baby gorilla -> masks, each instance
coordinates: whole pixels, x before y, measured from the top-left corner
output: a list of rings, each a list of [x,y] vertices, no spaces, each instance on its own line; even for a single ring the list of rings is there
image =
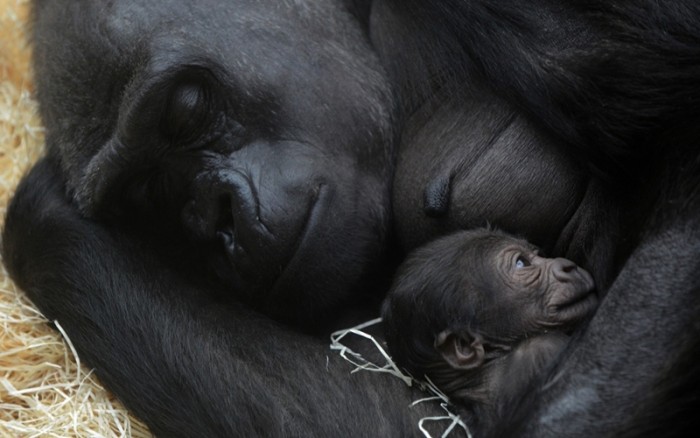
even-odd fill
[[[461,409],[473,428],[484,433],[501,418],[499,411],[522,392],[537,373],[541,372],[565,346],[570,333],[595,310],[597,303],[592,276],[574,263],[562,258],[549,259],[539,256],[536,248],[527,242],[498,231],[480,229],[459,232],[433,242],[413,252],[402,266],[383,306],[383,315],[386,338],[391,355],[397,363],[417,378],[427,377]]]

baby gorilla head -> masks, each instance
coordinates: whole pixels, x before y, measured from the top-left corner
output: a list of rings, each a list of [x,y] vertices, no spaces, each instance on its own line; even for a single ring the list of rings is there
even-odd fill
[[[383,306],[383,316],[387,342],[394,360],[417,378],[428,377],[457,404],[470,406],[501,404],[521,388],[557,354],[565,344],[568,334],[583,320],[592,314],[597,304],[593,281],[590,275],[571,261],[561,258],[548,259],[539,255],[537,249],[525,241],[494,230],[481,229],[459,232],[435,241],[413,252],[401,267]]]

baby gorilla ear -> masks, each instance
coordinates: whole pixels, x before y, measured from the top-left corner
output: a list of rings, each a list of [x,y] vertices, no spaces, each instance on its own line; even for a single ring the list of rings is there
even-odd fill
[[[434,343],[435,347],[440,353],[445,361],[454,369],[465,370],[469,370],[477,368],[482,365],[484,358],[484,348],[479,336],[475,336],[470,333],[463,333],[459,334],[446,330],[437,335]]]

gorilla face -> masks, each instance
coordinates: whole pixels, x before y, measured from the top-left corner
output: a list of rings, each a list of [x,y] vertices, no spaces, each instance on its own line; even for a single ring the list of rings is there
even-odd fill
[[[340,304],[382,254],[388,221],[388,188],[391,171],[390,105],[388,87],[369,46],[365,44],[355,20],[345,9],[315,1],[293,7],[283,2],[238,2],[234,5],[174,0],[171,8],[148,1],[121,2],[106,8],[92,5],[92,38],[86,39],[81,28],[70,29],[42,26],[36,37],[38,86],[50,154],[61,162],[71,195],[85,215],[113,220],[147,220],[155,230],[183,230],[168,238],[178,240],[183,234],[191,244],[205,249],[206,263],[240,296],[271,314],[296,321]],[[45,4],[37,12],[37,20],[54,20],[73,6]],[[51,40],[51,51],[40,43]]]

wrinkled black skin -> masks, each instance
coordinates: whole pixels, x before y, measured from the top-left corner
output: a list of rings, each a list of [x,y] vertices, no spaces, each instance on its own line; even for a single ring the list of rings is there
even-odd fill
[[[325,343],[269,321],[253,309],[302,328],[324,328],[354,301],[374,302],[358,291],[382,258],[387,240],[393,145],[401,139],[393,202],[399,243],[406,250],[454,229],[481,225],[487,220],[589,270],[608,293],[588,329],[567,350],[554,370],[505,410],[513,421],[492,432],[526,436],[617,436],[661,432],[671,434],[693,424],[698,385],[700,209],[697,117],[700,106],[700,14],[695,2],[491,2],[476,0],[309,2],[310,8],[242,2],[38,2],[34,32],[38,96],[47,133],[48,158],[36,166],[11,203],[3,236],[3,256],[11,275],[49,317],[60,321],[84,359],[126,404],[161,436],[339,435],[380,436],[412,434],[419,415],[407,411],[408,393],[374,377],[344,381],[341,371],[313,372],[326,355]],[[232,222],[247,255],[229,251]],[[481,169],[469,163],[492,152]],[[315,226],[296,248],[307,222]]]

